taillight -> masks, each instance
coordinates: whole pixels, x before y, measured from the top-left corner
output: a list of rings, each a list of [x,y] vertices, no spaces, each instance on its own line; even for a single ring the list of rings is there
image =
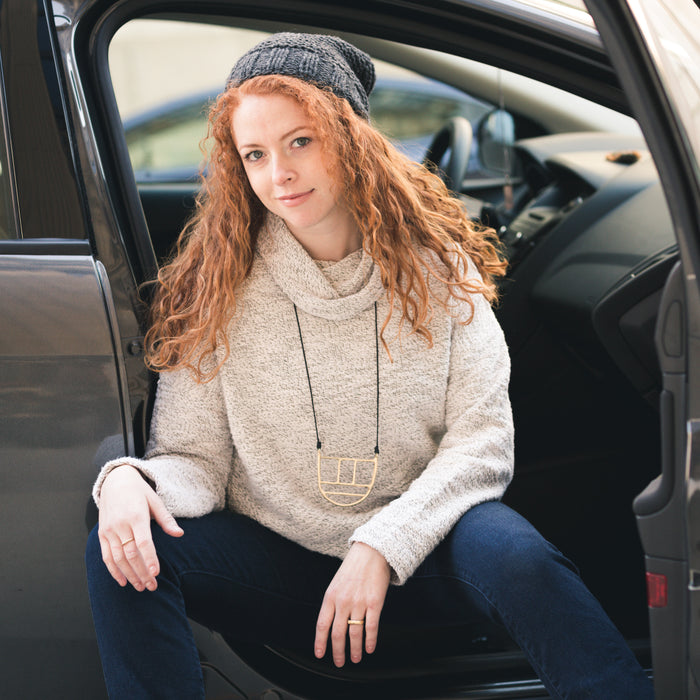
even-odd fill
[[[668,586],[667,577],[662,574],[658,574],[646,572],[647,593],[648,605],[651,608],[661,608],[666,607],[668,600]]]

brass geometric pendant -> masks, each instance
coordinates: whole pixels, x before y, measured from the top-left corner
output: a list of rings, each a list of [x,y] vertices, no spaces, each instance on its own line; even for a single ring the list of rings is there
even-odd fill
[[[317,468],[319,489],[324,498],[335,505],[343,507],[348,507],[356,505],[366,499],[373,487],[376,476],[378,464],[378,452],[373,459],[363,459],[347,457],[333,457],[323,456],[318,448]]]

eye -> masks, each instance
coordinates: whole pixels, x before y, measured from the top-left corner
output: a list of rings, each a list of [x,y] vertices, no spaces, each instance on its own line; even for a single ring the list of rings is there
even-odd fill
[[[258,150],[254,150],[247,153],[243,156],[243,160],[249,162],[255,162],[260,159],[263,155],[262,151]]]
[[[299,137],[295,139],[294,138],[293,145],[296,147],[303,147],[307,145],[311,142],[311,138],[307,137]]]

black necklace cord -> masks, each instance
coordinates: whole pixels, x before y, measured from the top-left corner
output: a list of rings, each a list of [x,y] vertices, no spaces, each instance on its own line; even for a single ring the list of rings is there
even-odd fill
[[[317,449],[320,450],[322,445],[319,434],[315,405],[307,360],[301,327],[296,304],[293,304],[299,335],[309,389],[315,429],[317,440]],[[378,312],[377,303],[375,300],[374,305],[375,327],[376,374],[376,442],[374,452],[377,456],[379,452],[379,365]]]
[[[321,443],[319,435],[314,401],[308,366],[302,334],[297,307],[294,303],[294,309],[299,335],[303,357],[304,361],[311,400],[312,409],[317,440],[317,449],[321,450]]]
[[[375,326],[375,338],[376,360],[376,437],[375,454],[379,455],[379,349],[378,318],[377,301],[375,300],[374,304]]]

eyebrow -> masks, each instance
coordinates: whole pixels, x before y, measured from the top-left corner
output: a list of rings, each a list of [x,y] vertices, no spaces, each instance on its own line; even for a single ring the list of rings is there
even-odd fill
[[[294,128],[282,135],[279,140],[284,141],[296,132],[308,129],[310,127],[303,125]],[[245,144],[238,146],[239,150],[250,148],[256,148],[260,147],[259,144],[252,143],[250,144]]]

